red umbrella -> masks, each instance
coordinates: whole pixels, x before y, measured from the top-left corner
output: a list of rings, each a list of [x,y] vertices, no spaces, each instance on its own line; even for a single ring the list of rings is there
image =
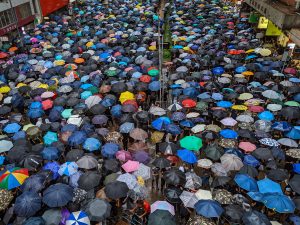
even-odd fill
[[[147,83],[151,82],[151,76],[147,75],[143,75],[138,79],[142,82]]]
[[[259,112],[263,112],[264,110],[265,109],[261,106],[249,106],[249,110],[252,112],[259,113]]]
[[[8,57],[8,54],[4,52],[0,52],[0,59],[4,59],[4,58]]]
[[[124,101],[122,105],[130,105],[128,104],[135,106],[137,108],[138,108],[138,104],[137,104],[136,100],[127,100],[125,101]]]
[[[53,101],[49,99],[48,99],[44,101],[42,101],[42,106],[43,110],[51,109],[53,106]]]
[[[195,103],[197,102],[191,99],[186,99],[182,101],[182,106],[186,108],[190,108],[195,107],[197,103]]]
[[[166,158],[173,163],[178,163],[180,161],[179,157],[178,157],[174,155],[170,155]]]
[[[296,75],[297,72],[295,68],[287,68],[283,70],[285,71],[283,72],[290,74]]]

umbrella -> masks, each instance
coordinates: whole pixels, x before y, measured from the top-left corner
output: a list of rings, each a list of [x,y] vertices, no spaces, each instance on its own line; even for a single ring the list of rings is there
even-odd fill
[[[219,158],[223,155],[224,151],[223,148],[222,148],[216,144],[211,144],[207,146],[204,150],[204,152],[207,158],[208,158],[215,161],[221,159]]]
[[[62,218],[62,214],[60,209],[48,209],[50,210],[46,210],[42,216],[42,218],[43,218],[45,222],[46,220],[46,225],[55,225],[59,224]]]
[[[178,185],[182,185],[186,182],[186,178],[185,174],[181,171],[177,169],[172,169],[170,170],[169,170],[164,173],[164,177],[165,181],[167,184]]]
[[[18,123],[10,123],[6,125],[3,129],[3,131],[9,134],[11,134],[15,133],[19,131],[21,127]]]
[[[233,170],[239,171],[243,166],[243,163],[241,159],[237,156],[233,154],[229,154],[225,153],[220,159],[222,164],[224,168],[227,172]]]
[[[171,120],[167,117],[159,117],[158,119],[154,120],[151,124],[153,128],[156,128],[154,129],[161,131],[159,130],[165,129],[166,126],[171,123]]]
[[[285,146],[297,148],[298,147],[298,143],[295,141],[289,138],[282,138],[276,141],[278,142],[278,143]]]
[[[56,183],[48,187],[43,193],[43,201],[47,206],[52,207],[58,207],[65,206],[68,202],[72,200],[73,196],[73,189],[69,186],[65,184],[60,183]]]
[[[80,175],[80,176],[77,183],[79,188],[85,190],[85,191],[89,191],[99,185],[101,177],[102,176],[98,173],[94,171],[88,171]]]
[[[202,181],[201,177],[200,177],[193,172],[188,172],[184,175],[186,175],[186,182],[184,187],[189,189],[193,189],[195,190],[201,187],[202,185]]]
[[[159,157],[161,158],[157,158],[151,163],[156,167],[157,167],[161,169],[166,168],[171,166],[169,165],[171,165],[169,160],[165,158]]]
[[[258,191],[257,183],[256,182],[253,178],[246,174],[236,174],[234,180],[237,184],[237,185],[243,189],[247,190],[248,191]]]
[[[191,164],[193,164],[197,162],[197,158],[195,154],[193,152],[186,149],[182,149],[184,150],[178,150],[177,153],[177,157],[178,155],[180,159],[185,162]]]
[[[184,138],[180,140],[180,146],[183,148],[190,150],[199,151],[202,146],[202,139],[195,136],[188,136],[184,137]]]
[[[244,224],[255,225],[271,225],[270,221],[269,220],[266,215],[255,210],[253,210],[248,212],[247,212],[243,214],[242,220]]]
[[[199,200],[194,206],[197,213],[198,214],[203,216],[207,218],[220,217],[224,210],[219,203],[213,200]]]
[[[98,166],[98,162],[94,157],[89,155],[84,155],[86,156],[82,156],[76,163],[77,164],[79,168],[88,169],[92,169],[97,167]]]
[[[29,176],[28,171],[28,169],[18,168],[20,167],[14,167],[16,168],[9,169],[2,173],[0,177],[0,187],[3,189],[11,190],[12,189],[21,186]]]
[[[175,216],[175,211],[174,206],[169,203],[166,201],[157,201],[152,204],[151,205],[151,213],[153,213],[158,210],[165,211],[169,212],[171,215]]]
[[[151,178],[151,168],[147,166],[142,163],[140,163],[139,166],[138,170],[133,173],[136,177],[140,177],[139,176],[143,178],[145,180],[147,180]]]
[[[66,225],[90,225],[90,220],[88,216],[85,212],[81,211],[75,211],[77,212],[72,212],[66,221]]]
[[[300,175],[296,174],[288,181],[290,182],[288,182],[292,189],[294,191],[299,194],[300,192],[299,183],[300,179]]]
[[[165,189],[164,190],[164,195],[167,201],[174,204],[177,203],[181,203],[180,194],[181,196],[182,190],[180,188],[174,187],[169,187]]]
[[[113,199],[118,199],[124,197],[126,197],[129,190],[127,184],[123,182],[118,181],[114,181],[106,185],[104,190],[107,197]]]
[[[39,193],[37,192],[41,191],[44,187],[44,183],[46,179],[45,175],[35,174],[27,178],[21,187],[21,189],[23,192],[27,191]]]
[[[288,196],[276,193],[268,193],[270,194],[265,194],[262,199],[262,201],[265,205],[267,208],[275,210],[276,212],[283,213],[293,213],[295,209],[295,205],[293,201]]]
[[[183,191],[180,196],[179,196],[184,205],[185,206],[190,208],[194,208],[194,206],[198,201],[199,200],[195,194],[187,191]]]
[[[11,141],[5,140],[1,140],[0,143],[0,153],[6,152],[10,150],[13,146],[13,143]]]
[[[91,152],[94,151],[99,150],[101,146],[101,142],[98,139],[94,138],[88,138],[84,141],[83,146],[83,147],[86,151],[87,150]]]
[[[115,155],[119,150],[119,145],[114,143],[106,143],[106,144],[102,146],[101,151],[102,155],[105,157],[111,158],[115,156]]]
[[[163,143],[159,143],[159,151],[163,152],[165,154],[176,154],[177,150],[181,147],[180,146],[172,142],[161,142]]]
[[[137,171],[139,167],[140,163],[136,161],[128,160],[127,162],[122,165],[122,167],[127,173]]]
[[[134,188],[137,184],[137,180],[135,176],[131,174],[127,173],[123,174],[122,174],[118,176],[117,181],[123,182],[126,183],[129,189],[134,189]]]
[[[63,164],[62,164],[59,169],[58,172],[61,176],[64,175],[70,176],[76,173],[78,169],[78,165],[74,162],[67,162]]]
[[[142,141],[148,138],[148,136],[147,132],[139,128],[134,128],[136,129],[131,130],[129,134],[133,139]]]
[[[101,199],[95,198],[87,203],[83,208],[84,212],[88,215],[88,217],[85,215],[86,218],[91,220],[92,221],[96,221],[98,222],[103,221],[110,216],[112,206],[106,201]]]
[[[228,191],[224,189],[217,189],[213,191],[213,200],[214,200],[220,203],[221,204],[227,204],[227,205],[232,203],[233,202],[233,198],[232,194]]]
[[[157,209],[157,210],[149,215],[148,224],[149,225],[162,225],[166,224],[171,225],[175,225],[176,223],[174,216],[169,212],[165,210],[163,210]]]
[[[38,193],[32,192],[27,191],[18,196],[16,199],[14,207],[14,211],[18,216],[23,217],[29,217],[35,215],[35,213],[41,209],[41,198]]]
[[[273,181],[267,178],[266,178],[262,180],[259,180],[257,183],[258,188],[260,193],[276,193],[283,194],[280,184]]]
[[[210,167],[214,164],[213,163],[211,160],[207,159],[200,159],[199,161],[198,159],[197,166],[199,167],[207,169],[212,168]]]

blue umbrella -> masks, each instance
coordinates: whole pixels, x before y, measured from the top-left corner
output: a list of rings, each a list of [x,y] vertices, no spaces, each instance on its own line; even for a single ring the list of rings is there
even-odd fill
[[[270,121],[274,120],[274,116],[273,113],[272,113],[269,111],[264,111],[260,113],[259,112],[258,117],[262,120]]]
[[[74,188],[77,188],[78,186],[78,181],[80,177],[83,173],[83,172],[79,170],[80,171],[78,171],[72,175],[70,177],[69,181],[69,185]]]
[[[225,129],[220,131],[220,135],[225,138],[232,139],[236,138],[238,137],[238,133],[236,131],[229,129]]]
[[[294,94],[293,98],[295,101],[300,102],[300,93],[299,93],[295,95]]]
[[[26,132],[22,130],[20,131],[19,131],[15,133],[14,134],[12,137],[13,140],[23,139],[26,138]]]
[[[43,159],[50,160],[54,160],[58,159],[60,154],[59,150],[55,147],[46,147],[42,150],[41,154],[43,158]]]
[[[84,142],[87,138],[87,134],[85,132],[81,131],[75,131],[68,139],[68,144],[71,146],[77,146],[83,144]]]
[[[59,171],[60,166],[57,162],[53,161],[55,162],[49,162],[43,166],[43,170],[50,170],[52,173],[52,179],[54,179],[54,180],[58,178],[59,176],[58,169]]]
[[[245,59],[246,60],[248,60],[259,57],[256,55],[248,55]]]
[[[228,101],[220,101],[218,102],[217,103],[218,108],[219,107],[225,108],[229,108],[234,104]]]
[[[106,96],[100,103],[102,105],[107,108],[113,106],[115,103],[115,99],[110,98]]]
[[[247,71],[247,68],[244,66],[240,66],[235,69],[235,70],[237,73],[241,73]]]
[[[159,131],[160,131],[166,128],[167,125],[171,124],[171,120],[167,117],[160,117],[158,118],[151,123],[152,127]]]
[[[174,124],[170,124],[166,126],[166,131],[171,134],[173,135],[177,135],[181,134],[182,131],[178,125]]]
[[[155,81],[151,82],[148,86],[149,90],[150,90],[155,92],[160,90],[160,81]]]
[[[102,146],[101,153],[104,157],[111,158],[113,158],[115,155],[117,151],[119,151],[120,148],[119,145],[118,145],[114,143],[106,143],[106,144]]]
[[[70,176],[74,174],[78,171],[78,165],[74,162],[65,162],[65,163],[61,165],[58,171],[58,172],[61,176],[63,175]]]
[[[58,141],[58,137],[57,133],[50,131],[49,130],[43,138],[45,146],[46,145],[50,145],[54,142],[57,142]]]
[[[134,123],[128,122],[123,123],[120,127],[119,130],[121,133],[127,133],[127,134],[132,130],[134,129]]]
[[[183,161],[190,164],[193,164],[197,162],[197,158],[195,154],[192,151],[185,149],[181,150],[178,150],[177,152],[177,156]]]
[[[211,98],[211,95],[207,92],[205,92],[200,94],[196,97],[202,99],[207,99]]]
[[[180,124],[181,126],[190,128],[194,126],[194,123],[190,120],[183,120],[179,122],[181,123]]]
[[[261,202],[264,195],[265,194],[263,194],[259,192],[248,192],[247,195],[253,199],[255,201]]]
[[[93,85],[89,83],[84,83],[86,84],[83,84],[79,87],[84,90],[85,90],[91,87],[93,87]]]
[[[242,159],[244,158],[244,155],[241,151],[241,150],[234,148],[228,148],[230,149],[225,149],[225,153],[229,154],[233,154],[237,156]]]
[[[272,209],[279,213],[292,213],[294,212],[296,207],[294,203],[288,196],[276,193],[272,193],[268,194],[265,194],[262,199],[263,204],[264,203],[267,208]]]
[[[15,212],[17,216],[24,217],[29,217],[35,215],[37,211],[39,211],[41,208],[41,198],[39,194],[35,192],[31,192],[27,191],[18,196],[16,199],[14,207],[14,212]]]
[[[292,225],[300,225],[300,217],[295,215],[291,215],[289,218],[289,220],[293,222],[294,224]]]
[[[183,49],[183,46],[181,45],[175,45],[174,44],[173,49]]]
[[[283,194],[280,184],[273,181],[267,178],[265,178],[265,179],[257,181],[258,188],[260,193],[276,193]]]
[[[43,175],[39,174],[34,174],[27,178],[23,184],[22,183],[21,189],[23,192],[28,191],[35,192],[37,193],[41,191],[44,187],[44,182],[46,179],[47,178]]]
[[[121,111],[122,107],[122,106],[118,104],[119,105],[115,105],[111,108],[110,112],[112,116],[118,118],[122,116],[122,109]]]
[[[67,125],[62,126],[61,130],[62,134],[64,132],[70,131],[68,132],[73,132],[79,129],[78,128],[76,125],[72,124],[65,124]]]
[[[273,128],[271,129],[278,130],[284,132],[289,131],[293,128],[292,127],[288,122],[284,121],[280,121],[278,122],[274,122],[271,127]]]
[[[60,207],[65,206],[68,202],[72,201],[73,197],[73,189],[68,185],[60,183],[56,183],[56,184],[49,186],[43,193],[43,201],[47,206],[52,207]]]
[[[89,152],[94,151],[95,151],[99,150],[101,146],[101,142],[98,139],[94,138],[87,138],[83,144],[83,148],[86,150],[91,151]]]
[[[220,93],[213,93],[212,95],[212,99],[217,100],[215,101],[219,101],[223,100],[223,95]]]
[[[212,69],[213,74],[216,75],[220,75],[224,73],[225,71],[223,67],[216,67]]]
[[[293,171],[299,174],[300,174],[300,163],[295,163],[297,164],[293,164]]]
[[[18,123],[10,123],[6,125],[3,130],[5,133],[11,134],[15,133],[19,131],[21,127]]]
[[[200,200],[194,205],[195,211],[196,209],[197,214],[201,215],[207,218],[220,217],[224,210],[218,202],[213,200]]]
[[[300,138],[300,130],[296,129],[297,128],[292,128],[289,132],[285,134],[285,136],[295,140],[299,140]]]
[[[249,165],[255,167],[259,166],[260,164],[260,163],[254,156],[250,155],[245,155],[244,158],[243,163],[247,165]]]
[[[257,192],[258,190],[257,184],[255,179],[246,174],[236,174],[234,180],[237,184],[237,185],[243,189],[248,191]]]
[[[171,116],[171,120],[176,121],[180,121],[185,119],[186,118],[186,114],[182,112],[174,112]]]
[[[41,107],[40,109],[29,109],[27,113],[27,116],[30,118],[34,119],[42,117],[44,115],[44,111]]]
[[[198,97],[196,96],[200,93],[199,92],[196,88],[192,87],[188,87],[183,90],[183,94],[191,98],[193,98]]]

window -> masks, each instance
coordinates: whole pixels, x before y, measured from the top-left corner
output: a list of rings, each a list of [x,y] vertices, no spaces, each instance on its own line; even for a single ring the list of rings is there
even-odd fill
[[[25,3],[23,4],[22,4],[18,6],[18,10],[20,14],[20,18],[23,19],[24,19],[32,15],[32,13],[30,3]]]
[[[15,22],[13,9],[10,9],[0,12],[0,27],[2,28],[14,23]]]

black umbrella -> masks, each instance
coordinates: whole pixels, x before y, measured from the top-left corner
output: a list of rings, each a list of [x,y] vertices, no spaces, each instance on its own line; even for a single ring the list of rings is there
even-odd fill
[[[219,160],[220,158],[224,153],[224,149],[216,144],[212,144],[210,145],[209,145],[203,150],[207,158],[208,158],[215,161]]]
[[[266,215],[259,212],[255,210],[252,211],[244,213],[243,217],[242,218],[243,223],[249,225],[271,225],[270,221],[269,220]]]
[[[245,164],[240,170],[239,173],[243,174],[247,174],[252,177],[256,177],[258,176],[258,172],[256,168],[252,166],[248,165]]]
[[[39,211],[41,208],[41,198],[39,194],[38,193],[26,191],[17,197],[15,203],[14,207],[14,211],[16,214],[17,215],[21,217],[29,217],[35,215],[37,211]]]
[[[164,195],[166,198],[168,202],[173,203],[180,203],[181,201],[180,196],[182,192],[183,191],[179,188],[175,187],[169,187],[164,190]]]
[[[299,186],[300,182],[300,176],[299,174],[295,174],[289,181],[289,185],[291,186],[292,190],[298,194],[300,194],[300,184]]]
[[[186,177],[185,173],[178,169],[176,169],[172,168],[164,173],[164,177],[165,181],[167,184],[176,185],[184,185],[186,181]]]
[[[175,217],[168,211],[166,210],[160,210],[158,209],[149,215],[148,225],[176,225]]]
[[[88,204],[83,207],[83,211],[85,211],[89,217],[90,220],[93,221],[100,222],[104,220],[110,216],[111,209],[111,205],[106,201],[101,199],[96,198],[96,199],[91,200]]]
[[[43,163],[43,159],[41,155],[31,154],[27,154],[24,159],[21,159],[23,160],[19,163],[24,166],[23,167],[28,169],[30,171],[34,171],[39,168],[42,164]]]
[[[143,122],[144,123],[148,121],[149,121],[149,113],[146,111],[140,111],[136,113],[136,118],[139,122]]]
[[[69,151],[66,155],[66,161],[69,161],[70,162],[79,160],[84,154],[84,151],[79,149],[73,149]]]
[[[107,197],[111,199],[117,199],[121,198],[126,197],[129,190],[127,184],[123,182],[118,181],[114,181],[114,182],[109,183],[106,185],[104,190]]]
[[[124,92],[128,89],[127,85],[123,82],[116,82],[118,83],[114,83],[111,87],[111,91],[116,93],[120,93]]]
[[[218,134],[214,133],[216,132],[210,131],[204,131],[201,135],[201,137],[207,139],[211,140],[216,139],[219,137]]]
[[[107,159],[109,160],[104,160],[103,169],[109,173],[115,173],[119,171],[120,171],[120,166],[119,162],[115,159]]]
[[[252,152],[252,155],[258,159],[265,160],[273,159],[273,156],[271,150],[267,148],[257,148],[256,150]]]
[[[102,176],[98,173],[94,171],[90,171],[86,172],[79,177],[78,183],[78,187],[84,190],[88,191],[99,185],[101,177]]]
[[[289,175],[288,171],[284,169],[273,169],[267,172],[267,177],[275,181],[280,182],[285,180],[288,179]]]
[[[300,210],[300,196],[297,196],[293,198],[293,202],[295,203],[297,209]]]
[[[243,213],[243,211],[242,207],[238,205],[229,205],[224,208],[225,210],[224,216],[231,222],[234,223],[241,223],[244,211]]]
[[[43,193],[43,201],[47,206],[52,207],[58,207],[65,206],[68,202],[72,200],[73,196],[73,189],[68,185],[60,183],[56,183],[56,184],[49,186]]]
[[[226,176],[216,176],[213,181],[211,185],[213,188],[220,187],[221,187],[228,184],[231,180],[231,178]]]
[[[169,160],[165,158],[161,157],[160,158],[156,158],[152,163],[155,167],[157,167],[161,169],[166,168],[171,166],[169,165],[171,165]]]
[[[298,107],[286,107],[282,109],[279,113],[279,115],[280,115],[287,119],[296,119],[300,118],[300,111]]]
[[[103,114],[106,110],[106,108],[101,104],[96,104],[92,106],[89,110],[93,115],[98,115]]]
[[[242,129],[238,130],[238,135],[241,137],[249,139],[254,139],[255,137],[254,133],[252,131],[245,129]]]
[[[0,107],[0,115],[5,115],[11,112],[12,109],[10,109],[12,108],[6,105],[4,105]]]
[[[221,120],[222,119],[226,117],[228,117],[228,115],[229,115],[227,111],[221,110],[213,110],[212,114],[213,116],[214,117]]]
[[[161,142],[163,143],[159,143],[159,151],[160,151],[165,154],[174,154],[172,155],[176,154],[177,150],[181,148],[180,147],[178,144],[171,142]]]
[[[27,178],[23,184],[22,183],[21,189],[24,193],[26,191],[35,192],[39,192],[44,188],[44,184],[46,180],[46,176],[42,174],[34,174]]]

